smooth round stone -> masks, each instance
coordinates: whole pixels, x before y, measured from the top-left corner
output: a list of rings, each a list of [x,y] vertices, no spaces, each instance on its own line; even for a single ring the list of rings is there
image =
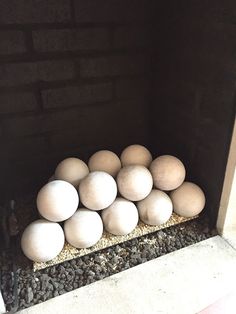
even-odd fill
[[[117,198],[110,206],[102,211],[102,218],[104,225],[105,229],[109,232],[115,235],[126,235],[133,231],[134,229],[137,225],[139,217],[138,215],[138,211],[134,203],[123,198]]]
[[[142,165],[146,167],[150,167],[149,166],[152,161],[152,156],[148,149],[141,145],[135,144],[133,145],[131,145],[124,149],[121,155],[121,160],[122,166],[133,165]]]
[[[77,248],[87,248],[92,246],[96,244],[102,236],[103,230],[103,225],[102,220],[100,216],[96,211],[92,211],[88,209],[84,208],[79,208],[73,216],[66,221],[64,225],[64,230],[67,242],[73,246]]]
[[[90,171],[102,171],[106,172],[112,176],[115,177],[120,169],[121,167],[121,163],[119,157],[114,153],[108,150],[101,150],[92,155],[89,160],[88,164]]]
[[[151,173],[153,177],[154,185],[157,189],[163,190],[166,191],[170,191],[179,187],[183,182],[185,178],[186,173],[185,168],[182,162],[177,158],[173,156],[169,155],[165,155],[158,157],[151,163],[150,168]]]
[[[60,162],[56,168],[55,173],[55,179],[59,180],[63,180],[68,182],[77,187],[82,179],[86,176],[87,176],[89,172],[89,168],[88,167],[83,161],[77,158],[71,157],[72,158],[67,158]]]
[[[151,174],[148,169],[143,166],[139,165],[131,165],[125,167],[120,170],[117,176],[117,181],[118,189],[121,195],[127,199],[133,201],[139,201],[143,199],[151,192],[153,184],[153,180]]]
[[[117,186],[115,181],[113,177],[107,173],[102,171],[96,171],[91,173],[82,180],[79,186],[79,193],[82,204],[86,207],[92,210],[101,210],[107,207],[112,204],[116,197],[117,193]]]
[[[21,242],[21,247],[24,254],[31,260],[35,262],[48,262],[54,258],[60,253],[63,248],[64,244],[64,233],[62,227],[57,223],[48,221],[44,219],[40,219],[33,222],[27,226],[22,235]]]
[[[170,196],[172,200],[174,209],[174,212],[181,216],[186,217],[192,217],[199,214],[204,208],[205,204],[205,197],[204,193],[201,188],[197,185],[193,183],[189,182],[184,182],[180,187],[175,190],[171,192]]]
[[[158,190],[155,189],[151,191],[151,192],[144,200],[140,201],[137,203],[137,207],[139,212],[140,219],[145,223],[149,225],[159,225],[163,224],[167,222],[171,216],[173,209],[173,207],[172,202],[170,198],[165,192]]]
[[[37,207],[40,215],[45,218],[51,221],[58,222],[63,221],[69,218],[74,214],[78,207],[79,201],[79,197],[77,191],[72,184],[65,181],[59,180],[55,180],[48,183],[42,187],[37,196]]]

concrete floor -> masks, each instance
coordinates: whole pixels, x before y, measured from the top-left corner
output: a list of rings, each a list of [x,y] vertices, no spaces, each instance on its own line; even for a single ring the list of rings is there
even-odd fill
[[[153,260],[100,281],[78,289],[40,304],[18,312],[18,314],[66,314],[72,314],[76,313],[85,314],[142,314],[146,313],[151,314],[157,313],[164,314],[194,314],[199,312],[205,310],[204,314],[211,313],[206,311],[210,309],[209,305],[216,304],[224,297],[231,294],[235,291],[236,273],[236,251],[232,245],[219,236],[212,238]],[[216,313],[229,314],[226,312],[218,312]]]

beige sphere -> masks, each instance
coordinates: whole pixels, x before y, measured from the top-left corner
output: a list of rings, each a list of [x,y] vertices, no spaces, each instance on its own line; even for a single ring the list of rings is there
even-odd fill
[[[102,171],[96,171],[91,173],[82,180],[79,186],[79,193],[82,204],[86,207],[92,210],[101,210],[107,207],[112,204],[116,197],[117,193],[117,186],[115,181],[113,177],[107,173]]]
[[[110,206],[102,211],[102,218],[104,225],[105,229],[109,232],[115,235],[126,235],[133,231],[134,229],[137,225],[139,217],[138,215],[138,211],[134,203],[123,198],[117,198]]]
[[[77,191],[73,185],[65,181],[59,180],[55,180],[48,183],[42,187],[37,196],[37,207],[40,215],[45,218],[51,221],[58,222],[63,221],[67,219],[72,216],[78,207],[79,201],[79,197]]]
[[[104,171],[114,177],[116,176],[121,167],[121,163],[119,157],[114,153],[108,150],[101,150],[92,155],[89,160],[88,164],[90,171]]]
[[[146,167],[150,167],[149,166],[152,161],[152,156],[148,149],[141,145],[136,144],[128,146],[124,149],[121,155],[121,160],[122,166],[133,165],[142,165]]]
[[[35,262],[48,262],[54,258],[60,253],[63,248],[64,244],[64,233],[62,227],[57,223],[48,221],[44,219],[40,219],[33,222],[27,226],[22,235],[21,242],[21,246],[22,250],[27,257],[31,260]]]
[[[63,180],[68,182],[77,187],[82,179],[86,176],[88,175],[89,171],[88,166],[81,160],[77,158],[71,157],[72,158],[67,158],[60,162],[56,168],[55,173],[55,179],[59,180]]]
[[[174,212],[181,216],[186,217],[192,217],[199,214],[204,208],[205,204],[205,197],[204,193],[201,188],[197,185],[193,183],[189,182],[184,182],[180,187],[175,190],[171,192],[170,196],[172,200],[174,209]]]
[[[163,224],[167,222],[171,216],[173,209],[172,201],[171,200],[169,196],[164,192],[159,190],[153,189],[149,195],[143,200],[138,202],[137,205],[139,213],[140,219],[145,223],[149,225],[159,225]]]
[[[185,178],[186,173],[185,168],[182,162],[177,158],[173,156],[169,155],[165,155],[158,157],[151,163],[150,168],[151,173],[153,177],[154,185],[157,189],[163,190],[166,191],[170,191],[179,187],[183,182]]]
[[[102,220],[100,216],[96,211],[92,211],[85,208],[79,208],[73,216],[66,221],[64,225],[64,229],[67,242],[73,246],[77,248],[87,248],[92,246],[96,244],[102,236],[103,230],[103,225]]]
[[[138,201],[143,199],[151,192],[153,184],[153,180],[151,174],[148,169],[143,166],[139,165],[131,165],[125,167],[120,170],[117,176],[117,181],[118,189],[121,195],[127,199],[133,201]]]

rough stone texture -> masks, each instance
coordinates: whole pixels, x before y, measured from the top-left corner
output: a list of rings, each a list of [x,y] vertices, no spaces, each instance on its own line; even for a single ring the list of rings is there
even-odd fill
[[[46,311],[49,313],[54,313],[56,308],[58,313],[63,313],[66,311],[70,313],[77,313],[78,308],[85,313],[94,313],[94,308],[97,308],[96,312],[102,314],[111,312],[111,308],[116,313],[130,313],[134,314],[143,313],[171,313],[182,314],[197,313],[220,298],[235,290],[234,283],[236,276],[234,267],[236,259],[236,251],[231,248],[223,239],[217,236],[197,244],[162,257],[121,273],[112,276],[102,281],[93,284],[63,296],[56,300],[52,300],[46,303],[27,310],[21,311],[22,314],[38,313]],[[233,313],[232,307],[230,312]]]
[[[207,219],[203,217],[199,219],[181,224],[137,238],[116,245],[112,247],[77,258],[39,271],[33,272],[32,267],[28,260],[19,254],[16,261],[18,268],[18,290],[19,300],[18,309],[26,308],[34,304],[40,303],[53,297],[83,286],[104,278],[150,260],[181,248],[195,243],[215,235],[215,231],[210,228]],[[14,305],[12,294],[11,267],[9,256],[5,261],[1,257],[2,269],[2,286],[3,296],[9,311]],[[31,213],[27,209],[24,218],[19,217],[19,221],[20,225],[24,226],[30,218]],[[17,211],[18,215],[30,204],[30,200],[22,203]],[[34,296],[31,302],[27,303],[32,298],[31,289]],[[196,270],[196,265],[191,263]],[[192,260],[192,254],[188,257]]]

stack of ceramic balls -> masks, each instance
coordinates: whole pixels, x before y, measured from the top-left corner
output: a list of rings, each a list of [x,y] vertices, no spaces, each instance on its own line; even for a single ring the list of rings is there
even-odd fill
[[[37,262],[46,262],[57,256],[63,248],[65,239],[68,243],[77,248],[87,248],[96,244],[102,236],[104,227],[112,235],[127,235],[137,226],[139,218],[147,225],[160,225],[167,222],[171,216],[173,210],[179,215],[185,217],[191,217],[200,213],[205,206],[205,197],[203,192],[196,184],[189,182],[184,182],[186,173],[184,165],[178,158],[168,155],[164,155],[152,160],[151,153],[142,145],[130,145],[123,151],[120,158],[113,152],[106,150],[99,151],[89,158],[88,167],[82,160],[75,158],[68,158],[59,163],[53,176],[46,185],[42,187],[37,196],[37,206],[41,219],[30,224],[25,230],[22,236],[21,244],[24,254],[30,259]],[[64,231],[60,225],[59,222],[64,222]]]

